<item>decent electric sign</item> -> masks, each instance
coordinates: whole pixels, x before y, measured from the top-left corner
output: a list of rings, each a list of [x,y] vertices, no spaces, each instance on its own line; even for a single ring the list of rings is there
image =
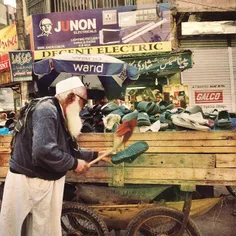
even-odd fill
[[[195,102],[196,104],[207,103],[223,103],[223,92],[222,90],[219,90],[215,91],[195,91]]]

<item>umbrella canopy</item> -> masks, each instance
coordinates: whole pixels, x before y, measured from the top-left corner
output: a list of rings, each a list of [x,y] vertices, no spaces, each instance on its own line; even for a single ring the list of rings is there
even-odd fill
[[[45,59],[41,61],[35,62],[33,66],[34,74],[41,76],[37,83],[39,88],[39,89],[44,87],[55,86],[56,83],[73,75],[78,75],[82,76],[82,80],[85,85],[88,89],[95,89],[100,90],[104,89],[108,98],[118,98],[125,89],[129,80],[138,80],[138,69],[135,67],[129,65],[123,61],[113,57],[106,55],[86,55],[82,54],[64,53],[51,58]]]

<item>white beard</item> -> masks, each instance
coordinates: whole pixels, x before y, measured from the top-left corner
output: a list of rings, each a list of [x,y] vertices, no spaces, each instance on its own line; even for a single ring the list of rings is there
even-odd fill
[[[72,136],[77,139],[81,131],[82,127],[82,121],[79,115],[81,110],[81,109],[78,103],[77,98],[73,103],[68,105],[65,112],[68,128],[69,131]]]

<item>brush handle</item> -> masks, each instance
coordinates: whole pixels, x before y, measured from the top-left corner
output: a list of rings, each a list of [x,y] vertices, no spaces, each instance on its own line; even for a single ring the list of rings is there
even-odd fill
[[[98,162],[103,158],[112,154],[116,149],[116,148],[117,147],[113,148],[112,149],[107,151],[101,155],[97,157],[97,158],[90,162],[89,162],[88,166],[91,167],[91,165],[92,165]]]
[[[91,165],[95,164],[96,163],[101,160],[103,159],[101,158],[103,158],[110,155],[116,151],[116,149],[118,149],[123,143],[123,137],[115,137],[115,143],[112,149],[108,150],[101,155],[97,157],[97,158],[90,162],[89,162],[88,166],[91,167]]]

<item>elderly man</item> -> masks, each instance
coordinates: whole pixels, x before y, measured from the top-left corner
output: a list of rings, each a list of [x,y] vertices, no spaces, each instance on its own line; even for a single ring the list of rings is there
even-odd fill
[[[86,101],[87,93],[85,88],[79,77],[72,77],[60,82],[56,86],[56,96],[44,100],[36,105],[35,109],[32,114],[28,118],[24,131],[18,133],[15,139],[12,155],[10,161],[10,169],[7,175],[4,191],[0,220],[0,236],[20,236],[24,220],[27,219],[27,236],[60,236],[61,232],[60,219],[65,179],[65,175],[68,170],[72,170],[79,174],[83,173],[88,170],[88,162],[96,158],[100,153],[92,151],[76,149],[77,142],[75,141],[79,134],[82,127],[82,123],[79,114]],[[109,157],[103,160],[108,161]]]

